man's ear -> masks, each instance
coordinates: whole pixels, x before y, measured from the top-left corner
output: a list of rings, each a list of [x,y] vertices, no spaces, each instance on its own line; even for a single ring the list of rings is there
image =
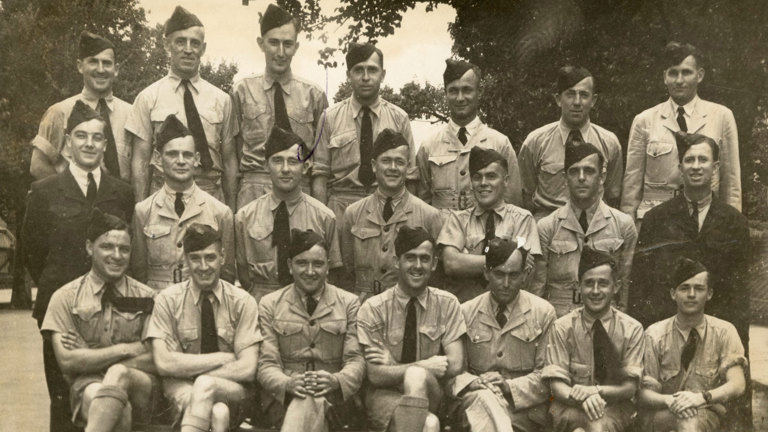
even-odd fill
[[[87,239],[86,242],[86,246],[85,244],[87,255],[90,257],[94,256],[93,255],[93,246],[94,246],[91,240]]]

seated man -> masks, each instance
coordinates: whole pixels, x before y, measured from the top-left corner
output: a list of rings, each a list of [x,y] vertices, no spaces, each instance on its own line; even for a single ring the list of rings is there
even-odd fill
[[[467,371],[456,378],[453,388],[454,394],[460,397],[472,432],[485,432],[518,431],[529,432],[542,430],[546,425],[549,389],[541,380],[548,332],[556,317],[554,308],[546,301],[521,289],[530,270],[525,265],[527,251],[512,241],[504,239],[495,239],[490,242],[484,273],[490,291],[462,304],[462,310],[467,326],[466,350],[467,354]]]
[[[571,312],[556,320],[549,334],[545,365],[541,378],[548,380],[554,400],[550,408],[554,432],[618,432],[626,429],[634,412],[634,406],[631,400],[635,393],[642,373],[642,360],[644,343],[642,326],[635,320],[611,306],[611,302],[618,290],[616,265],[611,255],[585,247],[581,255],[579,267],[580,295],[584,306]]]
[[[220,432],[229,430],[231,425],[238,425],[243,420],[241,403],[252,398],[253,392],[249,390],[255,376],[259,347],[262,337],[258,329],[258,308],[255,300],[245,291],[219,278],[225,260],[220,233],[209,226],[195,223],[188,227],[183,238],[184,258],[190,273],[190,279],[164,289],[156,298],[156,305],[145,340],[151,340],[154,359],[158,372],[163,378],[163,393],[171,401],[176,417],[176,426],[181,422],[181,432],[207,431]]]
[[[651,325],[646,332],[643,381],[639,393],[640,417],[644,431],[661,432],[675,431],[682,432],[706,432],[722,430],[721,420],[726,411],[723,403],[742,394],[746,387],[744,370],[747,366],[744,350],[736,330],[732,324],[704,313],[706,303],[712,298],[713,292],[707,269],[698,262],[682,257],[677,260],[677,267],[671,282],[670,294],[677,306],[677,315]]]
[[[258,370],[258,380],[263,390],[261,399],[270,427],[282,425],[281,431],[323,431],[363,425],[349,421],[360,417],[352,402],[362,383],[365,365],[357,340],[357,315],[359,308],[358,296],[326,283],[329,264],[329,248],[324,237],[311,230],[304,231],[293,229],[288,256],[288,264],[294,283],[263,297],[260,302],[260,324],[264,337]]]
[[[153,386],[157,380],[151,354],[141,340],[147,319],[152,311],[154,291],[126,275],[130,260],[131,246],[130,227],[125,221],[96,209],[93,213],[87,231],[86,250],[91,259],[91,268],[89,272],[65,285],[53,294],[41,330],[46,337],[51,337],[55,356],[70,385],[70,401],[73,415],[72,420],[77,426],[86,426],[86,431],[131,431],[132,423],[147,423],[152,406],[151,401]]]
[[[412,228],[406,225],[400,228],[394,243],[398,281],[395,286],[367,300],[361,307],[358,316],[358,334],[366,359],[368,384],[365,396],[370,430],[376,431],[439,431],[439,421],[435,415],[442,399],[444,382],[460,373],[464,360],[463,337],[466,328],[457,299],[450,293],[428,286],[428,281],[437,264],[434,240],[424,228]]]

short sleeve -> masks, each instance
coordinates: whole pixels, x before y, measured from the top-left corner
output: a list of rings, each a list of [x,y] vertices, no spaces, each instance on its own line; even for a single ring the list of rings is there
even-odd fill
[[[383,342],[383,330],[384,324],[371,305],[371,300],[367,301],[360,307],[357,318],[357,331],[359,343],[366,346],[381,345]]]
[[[465,232],[462,228],[461,220],[455,212],[451,212],[442,229],[438,237],[437,242],[439,245],[448,246],[452,246],[456,248],[461,252],[465,248],[466,242]]]
[[[719,368],[720,373],[724,379],[728,369],[735,366],[741,366],[747,371],[748,365],[743,345],[735,327],[731,325],[724,331],[722,344],[723,343]]]
[[[622,363],[625,376],[640,380],[642,376],[643,368],[643,361],[645,341],[643,328],[639,323],[630,327],[626,325],[629,334],[625,343],[625,349],[623,355],[623,359]]]
[[[67,116],[56,105],[50,107],[43,116],[39,125],[38,132],[32,141],[32,146],[42,152],[48,158],[51,163],[58,161],[64,145],[64,139]]]
[[[548,335],[547,346],[545,357],[545,365],[542,371],[542,379],[559,379],[570,385],[571,383],[571,378],[569,370],[570,360],[570,356],[567,344],[568,330],[562,323],[556,321]]]
[[[660,381],[660,371],[659,354],[654,340],[650,335],[646,335],[643,362],[643,374],[641,382],[641,387],[657,392],[660,392],[662,388]]]
[[[68,290],[58,289],[53,295],[48,306],[48,308],[40,330],[43,332],[64,333],[77,330],[74,321],[70,312],[70,306],[71,295]]]
[[[240,312],[240,318],[235,329],[234,344],[234,350],[236,355],[245,349],[262,341],[263,337],[260,331],[259,324],[259,319],[258,306],[256,300],[249,295],[242,298],[242,308]]]
[[[128,116],[125,126],[125,130],[131,133],[143,141],[151,143],[153,132],[150,116],[150,99],[146,89],[137,96],[137,97]]]
[[[169,351],[176,352],[181,352],[182,348],[181,344],[175,331],[174,331],[172,306],[169,297],[161,293],[155,299],[155,303],[152,315],[149,321],[149,325],[143,341],[149,341],[153,339],[160,339],[164,340]]]
[[[460,339],[467,331],[465,320],[461,311],[461,307],[458,301],[455,297],[452,296],[443,301],[442,308],[445,312],[443,317],[446,321],[446,331],[443,338],[442,343],[444,347],[455,341]]]

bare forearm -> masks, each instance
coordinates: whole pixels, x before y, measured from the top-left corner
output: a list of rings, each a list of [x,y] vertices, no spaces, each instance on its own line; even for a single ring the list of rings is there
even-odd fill
[[[485,264],[485,255],[475,255],[458,252],[455,248],[451,250],[446,249],[445,256],[445,263],[446,273],[450,276],[460,276],[465,277],[478,276],[482,276],[482,269]]]
[[[156,356],[155,363],[159,372],[163,375],[180,378],[191,378],[211,371],[235,360],[234,354],[228,353],[190,354],[170,352],[163,355],[168,357],[161,363]]]
[[[378,387],[387,387],[398,386],[402,384],[405,373],[407,369],[412,364],[380,365],[375,365],[368,363],[367,372],[369,381],[374,385]]]
[[[657,410],[662,409],[666,409],[668,406],[666,400],[670,395],[661,394],[649,389],[641,389],[638,393],[638,401],[640,405],[649,408]]]
[[[234,214],[237,210],[236,205],[236,194],[238,178],[237,179],[238,169],[238,162],[234,147],[234,142],[230,143],[231,151],[227,152],[224,162],[223,183],[224,181],[223,189],[225,201]]]
[[[137,369],[150,374],[157,374],[157,370],[155,366],[151,352],[147,352],[135,357],[129,358],[120,362],[122,365],[132,368]]]
[[[251,382],[255,377],[255,364],[247,364],[246,359],[238,359],[238,360],[221,366],[206,373],[206,375],[227,379],[238,382]]]
[[[135,201],[139,202],[146,198],[149,194],[150,162],[152,149],[150,143],[135,137],[133,143],[133,153],[131,162],[132,174],[132,180],[134,187]]]
[[[552,380],[550,383],[550,387],[553,397],[559,402],[570,405],[581,405],[569,397],[573,387],[560,380]]]
[[[68,351],[60,360],[62,371],[69,374],[79,374],[102,371],[108,367],[125,359],[132,357],[136,349],[135,344],[140,344],[140,342],[136,342],[132,344],[119,344],[104,348],[94,349],[85,348]]]
[[[632,380],[627,380],[619,385],[600,386],[601,396],[607,402],[631,399],[635,394],[637,387],[636,381]]]

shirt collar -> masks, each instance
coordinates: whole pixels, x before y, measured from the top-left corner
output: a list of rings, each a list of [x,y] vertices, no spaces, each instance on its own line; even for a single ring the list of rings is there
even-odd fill
[[[468,136],[474,136],[482,123],[479,118],[479,116],[474,116],[476,117],[465,126]],[[448,124],[449,130],[452,135],[457,136],[459,131],[462,126],[460,126],[451,119],[450,119]]]
[[[676,315],[674,318],[674,327],[683,338],[684,341],[687,341],[690,334],[691,328],[684,330],[680,328],[677,317]],[[700,338],[704,337],[706,331],[707,323],[706,316],[704,316],[699,324],[694,327],[697,331]]]
[[[99,276],[93,271],[89,271],[86,276],[86,282],[90,287],[94,295],[100,294],[103,290],[106,282]],[[125,296],[127,293],[127,284],[125,276],[122,276],[120,280],[116,284],[115,282],[115,287],[119,293]]]
[[[569,202],[569,206],[571,210],[576,218],[578,220],[581,215],[582,210],[587,212],[587,220],[589,225],[594,216],[601,201],[602,200],[598,199],[590,207],[585,210],[579,208]]]
[[[294,284],[292,284],[292,289],[294,290],[294,294],[304,305],[306,307],[307,296]],[[319,303],[326,291],[326,285],[324,284],[312,297]]]
[[[699,99],[698,94],[694,98],[685,105],[683,107],[687,116],[691,117],[695,111],[696,106]],[[677,112],[679,105],[675,103],[671,96],[669,100],[672,107],[673,115],[677,117]]]
[[[505,309],[504,308],[506,318],[511,318],[511,314],[516,304],[518,303],[521,296],[518,291],[518,295],[511,302],[507,303]],[[493,295],[489,294],[488,297],[490,299],[490,303],[491,311],[494,317],[498,310],[499,304],[494,298]]]
[[[363,105],[359,102],[353,94],[350,98],[351,102],[350,101],[353,112],[353,117],[357,118],[360,116]],[[369,107],[371,111],[376,117],[380,117],[379,113],[381,105],[381,99],[378,95],[376,99]]]
[[[506,204],[502,198],[492,209],[482,209],[479,205],[475,205],[474,209],[472,211],[473,214],[478,217],[483,217],[488,210],[492,210],[501,217]]]
[[[290,85],[292,78],[292,73],[290,70],[279,79],[275,79],[268,71],[265,71],[264,78],[264,89],[266,90],[271,89],[275,82],[279,83],[286,94],[290,95]]]
[[[604,328],[608,331],[610,325],[613,320],[615,313],[614,308],[611,306],[607,312],[600,318]],[[582,306],[581,312],[582,318],[585,328],[590,332],[595,321],[595,320]]]
[[[292,214],[295,209],[305,198],[305,194],[303,192],[298,195],[298,197],[292,200],[286,200],[286,204],[289,214]],[[275,193],[270,193],[270,210],[274,212],[280,204],[281,200],[278,199],[274,194]]]
[[[196,188],[196,184],[194,182],[190,187],[185,190],[179,192],[182,192],[182,199],[185,204],[189,203]],[[173,190],[166,184],[164,184],[163,187],[166,193],[170,199],[175,199],[176,194],[178,191]]]
[[[394,292],[394,297],[398,302],[401,306],[406,307],[411,297],[406,294],[399,286],[399,283],[393,288]],[[417,301],[425,311],[427,307],[427,298],[429,289],[430,288],[426,287],[420,295],[416,297]]]
[[[98,104],[100,98],[92,93],[84,87],[81,92],[80,99],[96,111]],[[113,107],[114,97],[112,91],[110,90],[109,94],[106,96],[104,98],[108,108],[112,112],[114,111]]]
[[[392,197],[393,209],[399,205],[404,196],[406,192],[406,188],[404,186],[400,191],[393,196]],[[378,201],[382,206],[386,204],[387,196],[380,192],[379,187],[374,191],[375,197],[376,195]]]
[[[191,292],[194,303],[198,306],[201,296],[201,290],[197,288],[191,279],[186,282],[189,284],[189,288]],[[212,292],[217,301],[221,304],[223,292],[222,283],[220,279],[218,283]]]
[[[713,194],[707,194],[705,197],[698,201],[696,201],[697,205],[697,208],[700,212],[703,208],[707,208],[711,203],[713,198]],[[683,194],[689,209],[693,207],[692,206],[693,200],[689,199],[685,192]]]
[[[69,163],[69,169],[71,173],[76,180],[78,184],[83,185],[87,188],[88,180],[88,172],[92,173],[97,186],[97,189],[100,184],[101,172],[99,165],[94,169],[90,171],[84,170],[78,166],[74,163]]]
[[[180,89],[181,85],[183,79],[177,75],[172,71],[169,70],[168,75],[169,79],[175,82],[175,89]],[[200,79],[199,71],[196,75],[189,79],[191,86],[194,91],[199,92],[198,85]]]
[[[561,136],[563,145],[565,145],[568,135],[570,134],[571,128],[567,126],[562,119],[559,122],[559,129]],[[583,138],[585,142],[588,142],[588,133],[591,127],[591,122],[588,118],[584,125],[579,129]]]

